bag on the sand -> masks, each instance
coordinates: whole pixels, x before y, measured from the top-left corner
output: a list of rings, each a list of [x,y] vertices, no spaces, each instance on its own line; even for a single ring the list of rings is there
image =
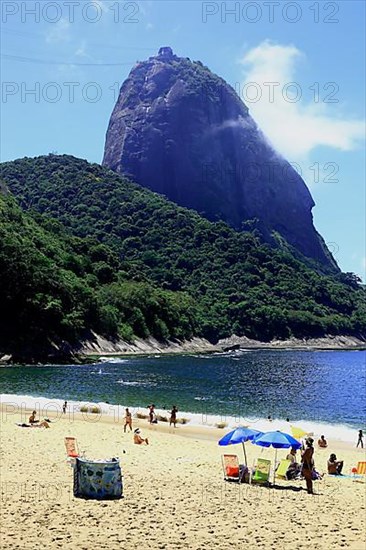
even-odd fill
[[[118,459],[114,459],[102,461],[94,461],[77,457],[74,469],[74,486],[73,488],[75,497],[90,499],[118,499],[122,497],[123,489],[121,467]]]

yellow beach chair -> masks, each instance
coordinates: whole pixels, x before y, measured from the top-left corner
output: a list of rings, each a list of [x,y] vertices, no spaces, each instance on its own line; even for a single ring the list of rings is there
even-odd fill
[[[357,469],[357,474],[364,475],[366,475],[366,462],[358,462]]]
[[[358,463],[356,471],[352,470],[352,471],[354,475],[354,481],[364,483],[366,480],[366,462],[363,461]]]
[[[291,462],[289,461],[291,460],[282,459],[276,471],[275,476],[282,479],[287,479],[286,477],[286,473]]]
[[[257,461],[255,472],[251,479],[251,482],[254,483],[269,484],[269,480],[271,464],[271,461],[266,459],[258,458]]]

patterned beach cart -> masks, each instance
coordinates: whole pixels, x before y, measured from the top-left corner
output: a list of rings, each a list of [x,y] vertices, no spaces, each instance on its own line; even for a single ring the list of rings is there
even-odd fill
[[[122,475],[119,459],[115,458],[108,460],[93,460],[77,457],[74,469],[74,496],[79,498],[105,500],[106,499],[117,499],[121,498],[123,494]]]

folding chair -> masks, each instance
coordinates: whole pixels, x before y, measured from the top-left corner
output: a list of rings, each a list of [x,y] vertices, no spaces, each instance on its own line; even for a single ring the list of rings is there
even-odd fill
[[[354,474],[354,479],[352,480],[363,483],[366,481],[366,462],[362,461],[358,462],[358,463],[356,471],[352,470]]]
[[[79,452],[77,443],[76,438],[72,437],[65,437],[65,445],[67,456],[68,462],[72,465],[76,464],[75,463],[75,459],[81,456]]]
[[[282,459],[275,473],[275,477],[277,477],[283,479],[287,479],[286,474],[287,471],[290,464],[290,460]]]
[[[224,479],[228,481],[236,481],[240,482],[240,470],[239,461],[237,455],[230,454],[226,454],[222,456],[222,463],[224,474]]]
[[[257,460],[257,464],[255,470],[255,472],[251,479],[251,482],[263,484],[269,484],[269,480],[271,464],[271,461],[266,459],[258,458]]]

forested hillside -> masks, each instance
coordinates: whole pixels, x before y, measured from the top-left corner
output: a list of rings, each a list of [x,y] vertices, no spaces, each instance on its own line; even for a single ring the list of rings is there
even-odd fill
[[[90,328],[109,337],[119,336],[130,341],[134,335],[146,336],[150,334],[159,339],[173,338],[178,339],[191,338],[196,329],[194,319],[195,307],[192,300],[184,294],[165,291],[142,282],[126,281],[123,277],[119,279],[119,260],[114,252],[92,238],[81,239],[68,234],[57,221],[38,217],[38,223],[29,215],[22,212],[12,197],[0,194],[0,351],[14,353],[19,357],[43,358],[53,353],[59,355],[53,343],[68,353],[65,341],[72,345],[88,336]]]
[[[194,335],[206,337],[213,341],[234,333],[265,340],[274,338],[320,336],[326,334],[366,334],[365,292],[353,276],[345,274],[330,276],[321,275],[296,259],[288,251],[274,250],[263,244],[257,232],[236,232],[223,223],[211,223],[194,212],[177,206],[163,197],[129,182],[101,166],[68,156],[51,155],[33,159],[27,158],[1,164],[1,177],[14,197],[0,194],[0,297],[2,308],[0,343],[33,345],[35,341],[80,340],[89,328],[111,337],[155,336],[160,339],[189,338]]]

